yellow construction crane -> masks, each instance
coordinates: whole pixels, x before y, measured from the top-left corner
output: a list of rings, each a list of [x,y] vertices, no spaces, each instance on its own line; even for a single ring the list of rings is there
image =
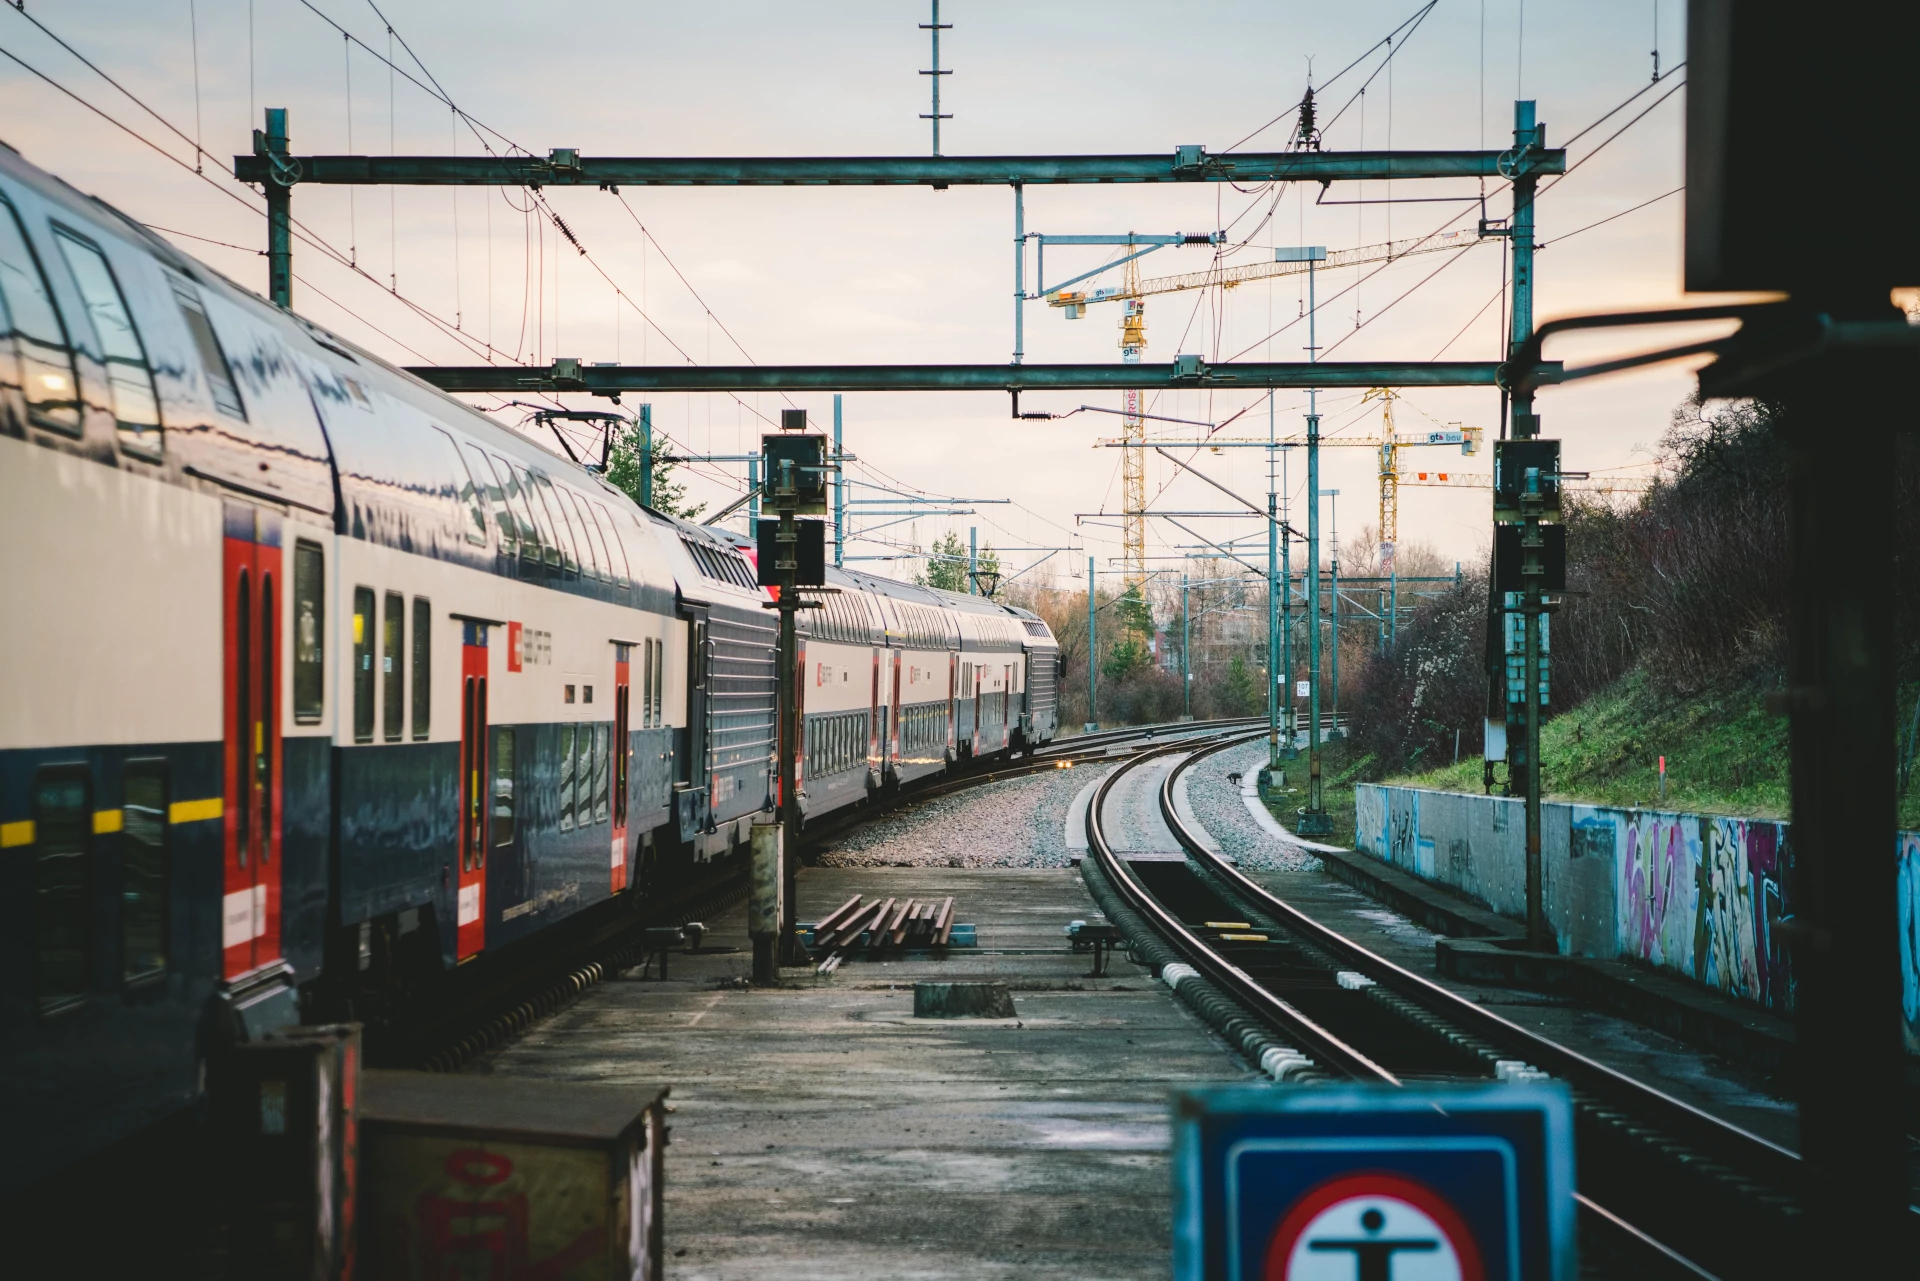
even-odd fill
[[[1123,549],[1125,592],[1138,595],[1143,604],[1147,578],[1144,511],[1146,503],[1144,447],[1125,450],[1122,455],[1125,510]],[[1136,296],[1127,298],[1122,317],[1119,343],[1124,364],[1138,364],[1147,343],[1143,302]],[[1140,389],[1130,388],[1124,392],[1123,434],[1129,442],[1145,442]],[[1137,260],[1129,259],[1125,266],[1125,286],[1137,291],[1139,287]]]
[[[1135,266],[1129,262],[1126,281],[1121,287],[1082,291],[1057,290],[1047,295],[1049,305],[1063,310],[1068,320],[1084,317],[1086,305],[1118,300],[1133,301],[1156,294],[1210,287],[1230,288],[1253,281],[1305,273],[1310,265],[1320,270],[1390,261],[1420,254],[1467,248],[1481,239],[1476,229],[1467,229],[1329,252],[1323,262],[1287,261],[1259,262],[1233,267],[1214,267],[1205,271],[1139,280]]]
[[[1420,254],[1466,248],[1481,239],[1476,229],[1449,232],[1330,252],[1320,262],[1290,261],[1262,262],[1140,280],[1136,258],[1126,259],[1122,286],[1085,291],[1057,290],[1047,295],[1049,305],[1062,310],[1068,319],[1082,318],[1089,303],[1123,301],[1120,342],[1124,363],[1137,365],[1147,344],[1143,298],[1157,294],[1211,287],[1229,289],[1246,282],[1307,272],[1310,266],[1322,269],[1365,265]],[[1380,552],[1384,573],[1390,568],[1397,536],[1397,449],[1403,445],[1460,444],[1467,455],[1477,452],[1480,431],[1476,428],[1409,438],[1397,438],[1393,425],[1393,402],[1399,394],[1391,388],[1369,390],[1365,398],[1381,400],[1386,422],[1382,438],[1322,440],[1323,444],[1371,444],[1380,450]],[[1123,455],[1123,492],[1126,515],[1122,534],[1126,590],[1143,592],[1146,579],[1145,517],[1145,435],[1139,390],[1127,390],[1123,403],[1124,442],[1130,446]]]

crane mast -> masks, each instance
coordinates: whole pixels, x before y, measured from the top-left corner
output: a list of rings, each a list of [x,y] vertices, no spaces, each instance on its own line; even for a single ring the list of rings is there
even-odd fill
[[[1124,581],[1126,593],[1145,605],[1146,565],[1145,509],[1147,505],[1145,479],[1145,449],[1137,447],[1123,451],[1123,485],[1126,516],[1123,532]],[[1124,364],[1138,364],[1147,342],[1143,301],[1137,296],[1126,298],[1119,343]],[[1130,389],[1124,392],[1123,433],[1130,445],[1144,445],[1145,432],[1140,390]],[[1136,261],[1126,263],[1126,288],[1137,292],[1139,281]]]

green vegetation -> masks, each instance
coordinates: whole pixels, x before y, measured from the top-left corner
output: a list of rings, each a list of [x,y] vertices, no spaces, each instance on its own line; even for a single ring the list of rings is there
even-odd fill
[[[924,570],[916,572],[914,581],[919,585],[965,594],[969,592],[969,545],[953,530],[934,541]],[[983,575],[1001,573],[1000,559],[989,544],[979,550],[976,569]]]
[[[669,445],[664,433],[656,433],[651,437],[652,469],[652,506],[655,511],[695,521],[705,509],[705,503],[688,505],[685,500],[685,486],[670,479],[677,465],[669,460]],[[638,426],[630,426],[617,434],[608,452],[606,479],[637,503],[642,503],[643,442]]]
[[[1748,817],[1785,818],[1789,811],[1787,719],[1767,712],[1763,693],[1749,684],[1728,685],[1683,695],[1663,689],[1637,669],[1543,726],[1541,760],[1547,798],[1626,807],[1651,807]],[[1397,783],[1459,791],[1482,791],[1482,766],[1477,754],[1455,766],[1391,780]],[[1667,786],[1664,804],[1659,799],[1658,758],[1667,757]]]
[[[1368,781],[1376,766],[1375,756],[1351,739],[1322,744],[1322,803],[1332,822],[1333,834],[1324,843],[1351,848],[1356,840],[1354,797],[1355,784]],[[1298,758],[1283,763],[1284,789],[1277,778],[1267,798],[1268,808],[1290,832],[1297,829],[1299,810],[1305,806],[1308,793],[1308,759],[1304,751]]]

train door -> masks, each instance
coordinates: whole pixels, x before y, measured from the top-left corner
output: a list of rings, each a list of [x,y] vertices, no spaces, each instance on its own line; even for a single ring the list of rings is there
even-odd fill
[[[902,700],[902,651],[895,650],[893,654],[892,669],[892,707],[890,743],[890,761],[897,769],[901,756],[901,733],[900,726],[905,705]]]
[[[868,763],[869,771],[878,768],[881,742],[884,734],[884,727],[882,722],[881,677],[882,649],[877,647],[872,650],[872,670],[870,700]]]
[[[461,658],[461,691],[459,876],[456,902],[457,958],[463,961],[480,952],[485,946],[485,882],[487,843],[486,785],[489,778],[487,760],[488,684],[488,624],[464,619]]]
[[[223,876],[223,976],[229,981],[281,960],[281,774],[282,750],[279,721],[278,624],[282,579],[281,520],[276,514],[229,502],[224,511],[223,564],[225,760],[223,798],[225,825]]]
[[[947,759],[951,762],[955,757],[957,742],[957,699],[958,655],[949,651],[949,691],[948,696],[946,736]]]
[[[626,887],[629,877],[626,842],[629,793],[629,777],[632,752],[630,736],[630,670],[631,644],[616,643],[614,717],[611,750],[611,891],[617,893]]]
[[[1001,723],[1001,746],[1006,748],[1010,743],[1011,724],[1013,715],[1014,667],[1009,664],[1002,667],[1002,689],[1000,697]]]
[[[984,669],[983,665],[976,663],[970,665],[970,676],[969,683],[973,692],[974,749],[976,753],[987,747],[987,740],[985,715],[987,702],[983,681]]]

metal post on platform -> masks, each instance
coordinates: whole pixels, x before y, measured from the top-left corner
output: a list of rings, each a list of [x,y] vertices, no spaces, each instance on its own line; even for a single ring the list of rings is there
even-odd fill
[[[1088,560],[1087,597],[1087,652],[1088,674],[1087,679],[1089,703],[1086,721],[1084,727],[1086,732],[1092,732],[1098,728],[1097,707],[1096,592],[1096,557],[1089,555]]]
[[[267,158],[268,178],[262,185],[267,205],[268,229],[269,299],[280,307],[291,309],[291,233],[290,200],[291,184],[299,178],[298,169],[289,169],[287,111],[283,108],[266,108],[265,128],[254,135],[254,154]]]

